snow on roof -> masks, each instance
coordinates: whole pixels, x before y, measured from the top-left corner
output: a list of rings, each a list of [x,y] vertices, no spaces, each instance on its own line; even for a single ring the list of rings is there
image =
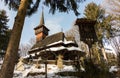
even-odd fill
[[[49,44],[46,46],[50,46],[61,43],[67,44],[74,43],[74,41],[69,41],[63,40],[65,41],[60,40],[60,41]],[[36,48],[29,50],[31,51],[39,49],[39,47],[36,47]],[[51,48],[53,51],[57,49]]]
[[[41,52],[37,52],[37,56],[39,53]]]
[[[34,53],[32,54],[31,55],[31,56],[35,56],[35,53]]]
[[[49,51],[58,51],[66,49],[66,50],[71,51],[83,51],[78,47],[73,47],[75,46],[68,47],[61,46],[57,47],[52,47],[45,50],[42,50],[38,52],[36,52],[38,55],[40,52]],[[35,54],[36,53],[31,53],[32,56],[35,56]],[[72,42],[67,42],[70,43]],[[28,57],[27,55],[26,57]]]
[[[78,51],[82,51],[80,48],[72,46],[73,47],[69,47],[66,49],[70,51],[74,50]]]
[[[47,45],[48,46],[54,45],[60,43],[69,44],[70,43],[74,43],[74,41],[70,41],[64,40],[65,41],[60,40],[60,41],[52,43]]]
[[[65,49],[69,51],[75,51],[73,50],[78,51],[83,51],[78,47],[73,46],[69,47],[60,46],[58,47],[51,47],[45,50],[42,50],[38,52],[36,52],[38,55],[40,52],[49,51],[56,51],[65,50]],[[50,46],[61,43],[67,44],[74,43],[74,41],[70,41],[64,40],[65,41],[60,40],[60,41],[52,43],[46,46]],[[37,48],[31,50],[29,51],[35,50],[40,48],[38,46]],[[35,56],[35,53],[30,53],[33,55],[31,56]]]
[[[54,51],[57,51],[62,50],[67,48],[63,46],[59,46],[61,47],[52,47],[46,50]]]
[[[74,41],[64,41],[65,44],[74,43]]]
[[[28,55],[24,56],[21,58],[28,58],[30,56]]]
[[[49,44],[47,46],[55,45],[56,44],[64,42],[61,40],[60,41]]]
[[[79,51],[83,51],[78,47],[73,47],[75,46],[69,47],[59,46],[61,47],[52,47],[46,50],[55,51],[57,51],[67,49],[69,51],[73,51],[74,50]]]

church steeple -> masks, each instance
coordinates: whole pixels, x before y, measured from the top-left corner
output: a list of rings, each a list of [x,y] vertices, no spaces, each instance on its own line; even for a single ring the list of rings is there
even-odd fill
[[[48,34],[49,29],[45,26],[44,19],[44,13],[42,8],[42,12],[40,20],[40,24],[36,27],[34,28],[36,37],[36,42],[38,42],[44,39],[45,39],[45,38]]]
[[[43,25],[44,25],[44,14],[43,9],[42,7],[42,12],[40,22],[40,26]]]

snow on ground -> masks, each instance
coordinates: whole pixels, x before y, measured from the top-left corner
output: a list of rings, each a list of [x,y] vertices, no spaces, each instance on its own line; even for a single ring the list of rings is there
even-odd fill
[[[1,60],[0,63],[0,68],[1,70],[1,66],[3,62],[3,60]]]
[[[47,78],[78,78],[74,76],[61,76],[55,75],[57,76],[53,76],[49,77],[51,76],[47,76]],[[37,76],[31,77],[33,76],[25,77],[26,78],[45,78],[45,76],[43,75],[39,75]]]
[[[14,70],[14,77],[12,78],[45,78],[45,75],[42,74],[33,76],[28,76],[29,73],[45,73],[45,65],[43,64],[41,64],[41,68],[36,68],[35,65],[25,64],[24,63],[25,70],[24,71],[20,71]],[[61,70],[58,69],[57,65],[52,64],[48,64],[47,67],[47,77],[50,78],[77,78],[73,76],[59,76],[54,74],[58,72],[70,71],[74,71],[76,70],[72,67],[74,66],[68,65],[70,66],[64,65],[64,68]],[[116,66],[111,66],[111,69],[110,67],[109,72],[119,71],[117,70],[120,69]],[[1,66],[1,65],[3,62],[4,61],[0,61],[0,68]]]
[[[116,72],[120,69],[116,66],[111,66],[111,69],[110,67],[109,72],[112,72],[116,71]]]
[[[1,65],[3,62],[3,60],[1,60],[0,63]]]
[[[13,78],[44,78],[45,77],[45,75],[37,75],[33,77],[33,76],[28,76],[29,73],[44,73],[45,72],[45,65],[44,64],[41,64],[41,68],[39,69],[35,67],[35,65],[24,65],[25,69],[24,71],[18,71],[16,70],[14,71],[14,77]],[[61,70],[58,69],[57,65],[54,65],[54,64],[49,64],[47,65],[47,76],[48,76],[48,78],[57,78],[58,76],[54,74],[58,72],[63,72],[63,71],[76,71],[74,70],[73,66],[66,66],[65,64],[63,69]],[[72,77],[73,76],[69,77],[69,78],[75,78],[75,77]],[[68,77],[62,77],[62,78],[68,78]],[[27,76],[28,76],[28,77]],[[60,76],[59,77],[60,77]]]

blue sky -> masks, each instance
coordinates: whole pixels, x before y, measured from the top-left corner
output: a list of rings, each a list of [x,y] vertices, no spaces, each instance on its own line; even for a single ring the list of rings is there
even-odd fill
[[[49,9],[48,7],[44,7],[45,26],[49,28],[50,30],[49,34],[51,34],[49,35],[53,34],[57,32],[60,32],[62,29],[63,31],[64,32],[70,29],[72,26],[77,17],[74,15],[73,11],[71,11],[68,13],[61,13],[57,12],[53,15],[49,13]],[[26,18],[23,30],[21,39],[21,43],[28,43],[31,38],[35,37],[33,28],[37,26],[38,25],[39,25],[41,15],[42,7],[41,8],[42,4],[41,3],[41,6],[40,6],[38,11],[33,15],[30,17],[28,17]],[[7,12],[7,16],[8,14],[10,21],[9,19],[8,26],[10,26],[11,29],[14,23],[14,17],[16,16],[16,12],[12,11],[13,10],[8,10],[8,7],[4,5],[4,3],[0,1],[0,9],[5,9]],[[77,10],[81,13],[78,17],[78,18],[83,17],[83,15],[84,9],[87,4],[91,2],[94,2],[98,4],[101,4],[103,0],[86,0],[85,2],[81,3],[80,2],[79,10]]]

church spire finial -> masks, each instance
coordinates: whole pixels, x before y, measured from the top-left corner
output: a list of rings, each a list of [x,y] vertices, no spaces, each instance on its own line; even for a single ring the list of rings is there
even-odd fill
[[[43,13],[44,8],[42,6],[42,12],[40,21],[40,25],[44,25],[44,11]]]

